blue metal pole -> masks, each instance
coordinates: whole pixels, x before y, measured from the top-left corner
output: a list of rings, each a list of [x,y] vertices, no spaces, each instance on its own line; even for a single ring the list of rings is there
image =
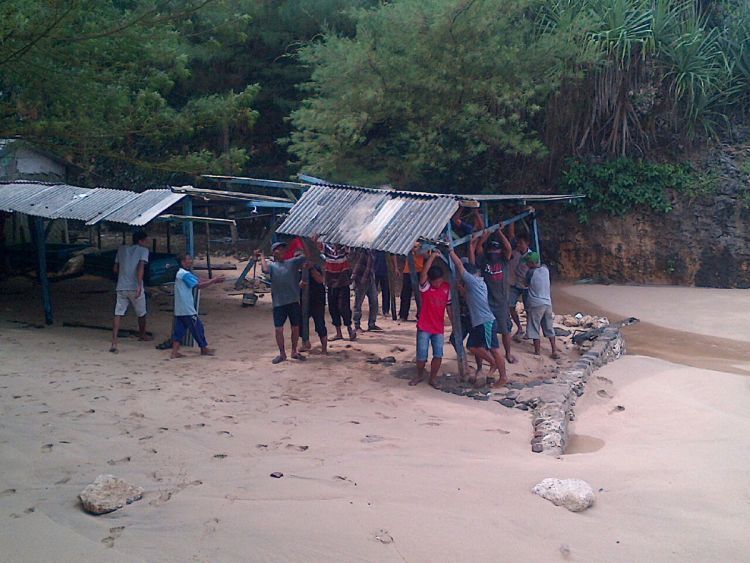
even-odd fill
[[[186,253],[194,257],[195,248],[194,245],[194,236],[193,221],[185,221],[183,224],[183,230],[186,240]],[[183,214],[187,216],[193,216],[193,205],[192,198],[189,196],[184,199],[183,208]]]
[[[43,218],[39,217],[34,217],[36,246],[38,257],[38,275],[42,292],[42,298],[45,316],[45,322],[48,326],[53,324],[53,314],[50,293],[49,281],[47,275],[46,252],[46,237]]]
[[[534,215],[532,218],[532,227],[534,243],[534,250],[541,256],[541,250],[540,241],[536,216]]]

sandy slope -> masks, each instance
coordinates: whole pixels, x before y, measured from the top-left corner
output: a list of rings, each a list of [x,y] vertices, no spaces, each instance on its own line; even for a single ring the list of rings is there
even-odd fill
[[[750,550],[746,524],[750,515],[746,470],[750,461],[746,377],[689,368],[641,357],[629,357],[603,369],[579,404],[574,453],[559,459],[530,453],[530,415],[406,384],[408,352],[393,352],[400,359],[395,369],[363,363],[367,350],[381,355],[411,343],[413,326],[393,326],[383,337],[366,335],[359,344],[335,343],[332,357],[271,366],[272,344],[268,303],[253,309],[230,308],[216,293],[205,292],[207,335],[221,349],[219,357],[167,361],[164,353],[126,339],[119,357],[106,353],[107,333],[83,329],[35,329],[2,323],[0,335],[0,561],[79,561],[83,559],[166,561],[458,561],[562,560],[560,545],[569,545],[571,561],[702,560],[741,561]],[[80,512],[74,496],[98,474],[110,472],[146,488],[145,499],[110,515],[93,517]],[[530,486],[549,476],[584,478],[601,491],[596,507],[582,514],[572,514],[529,493]],[[59,304],[62,317],[81,309],[105,323],[110,311],[91,307],[98,294],[83,294]],[[36,314],[19,312],[16,302],[2,299],[2,318]],[[163,313],[153,323],[158,336],[164,335],[169,316]],[[154,300],[152,309],[167,308],[168,298]],[[281,480],[268,477],[274,470],[285,473]],[[609,414],[619,404],[626,410]]]

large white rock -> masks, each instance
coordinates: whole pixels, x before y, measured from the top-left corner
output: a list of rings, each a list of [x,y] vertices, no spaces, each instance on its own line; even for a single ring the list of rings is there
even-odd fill
[[[80,493],[79,497],[82,503],[84,510],[97,515],[112,512],[143,497],[143,488],[131,485],[122,480],[117,478],[112,475],[99,475],[94,482],[90,484]]]
[[[562,479],[548,478],[533,487],[532,492],[536,494],[558,506],[564,506],[569,510],[575,512],[583,511],[593,505],[595,500],[594,490],[587,482],[577,479]]]

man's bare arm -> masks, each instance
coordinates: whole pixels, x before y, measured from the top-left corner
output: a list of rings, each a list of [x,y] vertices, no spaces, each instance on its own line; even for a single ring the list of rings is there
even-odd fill
[[[426,262],[420,274],[419,281],[420,286],[426,284],[428,277],[428,271],[432,265],[434,261],[437,256],[437,251],[430,251]]]
[[[499,229],[498,232],[503,247],[505,259],[508,260],[511,258],[512,252],[512,248],[510,242],[501,229]]]
[[[450,257],[453,262],[459,277],[462,277],[465,272],[464,266],[459,256],[455,252],[452,248],[450,252]]]

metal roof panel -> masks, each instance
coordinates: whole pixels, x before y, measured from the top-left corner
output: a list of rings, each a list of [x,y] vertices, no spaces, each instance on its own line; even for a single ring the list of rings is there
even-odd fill
[[[67,205],[57,210],[54,218],[72,219],[73,220],[90,221],[119,209],[128,202],[138,197],[137,193],[129,191],[104,188],[96,188],[79,195]]]
[[[321,241],[342,244],[347,246],[374,249],[404,255],[408,253],[419,238],[437,238],[459,206],[455,198],[430,194],[413,194],[405,192],[324,186],[311,186],[291,210],[289,216],[278,229],[279,233],[309,237],[317,233]]]
[[[123,223],[135,226],[143,226],[173,205],[187,196],[183,194],[173,193],[170,189],[159,189],[155,190],[148,190],[139,194],[114,211],[99,218],[88,221],[88,225],[103,221]]]

